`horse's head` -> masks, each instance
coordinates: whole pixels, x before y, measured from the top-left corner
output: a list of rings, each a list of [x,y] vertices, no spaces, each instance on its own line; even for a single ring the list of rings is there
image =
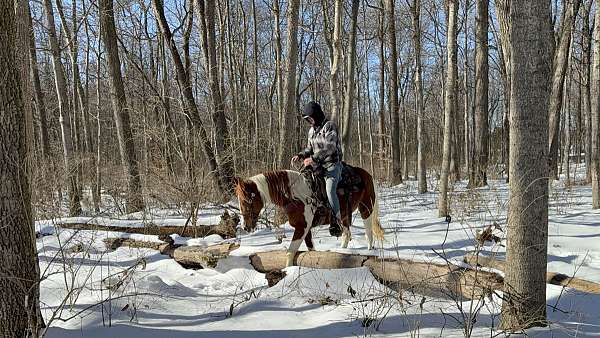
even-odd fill
[[[243,229],[249,232],[253,231],[255,229],[260,212],[264,205],[258,188],[255,182],[248,180],[244,180],[238,177],[234,178],[236,196],[237,195],[239,202],[240,210],[243,220]]]

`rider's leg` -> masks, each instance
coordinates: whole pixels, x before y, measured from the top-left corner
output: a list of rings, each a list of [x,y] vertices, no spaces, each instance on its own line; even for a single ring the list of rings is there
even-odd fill
[[[328,200],[333,212],[337,219],[332,221],[331,223],[336,222],[338,227],[341,227],[342,222],[341,221],[340,203],[337,194],[337,186],[341,178],[341,171],[342,167],[340,161],[331,167],[326,169],[325,175],[326,187],[326,191]]]

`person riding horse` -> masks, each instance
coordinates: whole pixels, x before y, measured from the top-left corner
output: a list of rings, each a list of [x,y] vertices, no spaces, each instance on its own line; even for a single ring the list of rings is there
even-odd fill
[[[292,158],[292,162],[297,162],[302,160],[305,167],[310,167],[314,170],[320,167],[325,170],[320,170],[326,183],[326,195],[332,210],[332,214],[329,231],[332,236],[339,236],[341,233],[341,216],[339,199],[336,192],[337,186],[341,179],[342,167],[342,159],[343,155],[337,126],[334,122],[327,119],[321,107],[318,103],[311,101],[303,109],[302,117],[311,127],[308,133],[308,138],[307,147]]]

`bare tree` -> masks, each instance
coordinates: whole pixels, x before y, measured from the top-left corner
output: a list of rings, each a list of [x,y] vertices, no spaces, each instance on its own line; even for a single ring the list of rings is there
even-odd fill
[[[39,135],[40,139],[39,141],[40,147],[39,145],[42,157],[46,158],[50,156],[50,144],[46,111],[46,107],[40,79],[34,31],[32,27],[32,20],[30,11],[28,7],[29,25],[29,35],[28,39],[29,43],[29,55],[31,76],[31,80],[33,87],[33,91],[35,103],[35,108],[39,121],[38,123],[39,127]]]
[[[388,46],[390,50],[389,65],[390,72],[389,77],[390,86],[389,90],[390,94],[389,103],[390,101],[391,129],[392,159],[392,174],[391,181],[394,185],[402,183],[400,135],[400,123],[398,99],[398,56],[396,43],[395,12],[395,4],[394,0],[385,0],[385,8],[387,23],[387,36]]]
[[[0,295],[0,337],[21,337],[29,334],[38,337],[38,327],[36,321],[39,298],[39,273],[36,252],[35,239],[28,169],[28,147],[25,105],[21,87],[21,72],[27,81],[29,74],[20,69],[28,60],[17,61],[17,53],[27,53],[29,44],[27,39],[29,26],[27,2],[20,1],[16,3],[19,25],[15,20],[15,1],[1,1],[0,6],[0,68],[3,74],[0,80],[0,158],[0,176],[2,180],[0,191],[2,198],[0,205],[0,236]],[[17,33],[24,39],[23,41],[17,42]],[[17,43],[21,46],[17,52]]]
[[[331,59],[330,74],[329,86],[331,106],[330,110],[331,112],[331,119],[337,122],[339,120],[339,116],[341,103],[340,104],[341,99],[339,96],[339,76],[342,60],[342,26],[344,6],[342,0],[335,0],[334,5],[334,26],[333,37],[331,42],[333,55]]]
[[[204,155],[207,161],[209,170],[214,176],[216,185],[222,194],[228,195],[230,187],[226,178],[222,176],[222,173],[218,166],[214,151],[203,125],[195,99],[191,84],[190,77],[185,68],[174,40],[173,35],[165,17],[163,5],[160,0],[152,0],[152,7],[158,22],[159,29],[166,45],[168,46],[176,71],[177,80],[184,102],[183,108],[185,113],[194,127],[198,134],[201,142]],[[203,9],[203,6],[195,6],[199,9]],[[208,53],[205,47],[205,53]]]
[[[475,82],[475,118],[474,163],[473,167],[474,171],[470,176],[469,187],[479,187],[487,185],[488,140],[488,88],[489,84],[488,65],[488,29],[489,15],[488,10],[489,0],[476,0],[476,7],[477,14],[476,19]]]
[[[557,178],[559,136],[561,115],[560,115],[562,106],[565,75],[567,71],[568,59],[572,32],[581,2],[581,0],[569,0],[564,3],[563,9],[565,10],[565,14],[561,21],[559,37],[559,42],[554,55],[553,65],[552,90],[550,105],[550,128],[549,132],[550,162],[550,169],[553,177]]]
[[[227,191],[233,191],[232,181],[234,174],[233,157],[230,147],[230,137],[229,130],[225,116],[225,104],[219,88],[219,79],[216,54],[215,21],[214,23],[215,11],[215,1],[196,0],[196,6],[199,11],[199,18],[203,24],[202,44],[208,58],[205,63],[208,69],[208,74],[209,84],[212,102],[212,112],[211,116],[215,129],[215,146],[217,161],[220,171],[219,175],[223,184]]]
[[[444,126],[443,149],[443,156],[440,183],[438,205],[438,213],[441,218],[449,215],[448,200],[447,196],[448,192],[448,182],[450,167],[452,127],[453,119],[455,115],[456,105],[457,59],[457,18],[458,4],[457,0],[448,0],[448,8],[447,58],[447,69],[445,87],[444,110]]]
[[[126,200],[127,200],[127,212],[131,213],[139,211],[144,209],[144,204],[138,162],[136,152],[136,148],[130,124],[130,120],[124,86],[121,71],[121,66],[117,44],[117,36],[115,26],[113,4],[113,0],[100,0],[99,3],[102,33],[104,45],[106,50],[109,75],[109,83],[111,90],[111,98],[115,122],[117,129],[117,133],[122,166],[125,170],[128,188]]]
[[[288,52],[286,66],[285,93],[285,102],[281,127],[279,131],[278,160],[277,162],[281,168],[286,167],[289,161],[291,150],[290,144],[286,141],[288,137],[286,133],[292,126],[297,115],[296,110],[296,82],[298,55],[298,38],[299,14],[300,0],[290,0],[288,4],[287,19],[287,25],[288,29],[287,36],[287,40]]]
[[[591,33],[590,20],[591,6],[594,0],[588,0],[583,7],[582,16],[583,21],[582,25],[581,44],[582,48],[581,65],[582,69],[581,73],[582,77],[581,85],[582,105],[582,114],[585,121],[584,126],[585,124],[585,143],[584,147],[586,170],[586,182],[591,184],[591,168],[592,142],[591,133],[592,119],[590,98],[591,70]]]
[[[343,154],[349,154],[350,144],[352,140],[352,122],[354,119],[353,115],[354,99],[356,87],[355,84],[356,52],[357,25],[358,21],[358,14],[360,2],[359,0],[352,0],[351,25],[351,29],[348,47],[347,72],[347,81],[343,107],[343,121],[342,136]]]
[[[600,7],[596,2],[595,17],[595,25],[593,33],[593,39],[596,43],[594,44],[593,49],[592,79],[591,86],[592,95],[591,106],[592,123],[591,134],[592,168],[591,172],[592,184],[592,208],[596,209],[600,208],[600,45],[597,41],[600,41]]]
[[[552,33],[549,17],[550,2],[513,1],[510,10],[511,97],[510,134],[510,197],[508,211],[507,260],[501,325],[505,330],[516,331],[535,325],[545,325],[546,305],[546,280],[548,225],[548,163],[547,159],[548,145],[548,113],[552,62],[550,54],[551,46],[549,37]]]
[[[425,155],[426,142],[425,132],[423,126],[423,86],[421,52],[421,0],[413,0],[412,6],[409,4],[411,12],[412,18],[414,54],[415,60],[414,80],[415,94],[415,104],[417,123],[417,169],[418,193],[422,194],[427,192],[426,170]]]
[[[63,155],[65,166],[66,175],[68,182],[69,204],[69,215],[74,216],[81,214],[80,192],[77,180],[79,168],[75,158],[72,131],[71,133],[70,117],[71,113],[69,109],[66,78],[61,60],[61,50],[56,33],[53,8],[50,0],[43,0],[43,2],[48,29],[48,37],[52,58],[52,64],[54,72],[56,92],[57,92],[59,111],[59,118],[61,129],[61,135],[63,147]]]

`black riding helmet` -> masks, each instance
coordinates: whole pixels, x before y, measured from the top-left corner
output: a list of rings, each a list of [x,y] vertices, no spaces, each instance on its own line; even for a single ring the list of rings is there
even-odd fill
[[[316,102],[312,101],[305,105],[302,113],[302,117],[304,118],[311,117],[315,122],[317,126],[321,125],[324,120],[325,120],[325,116],[322,110],[320,105]]]

